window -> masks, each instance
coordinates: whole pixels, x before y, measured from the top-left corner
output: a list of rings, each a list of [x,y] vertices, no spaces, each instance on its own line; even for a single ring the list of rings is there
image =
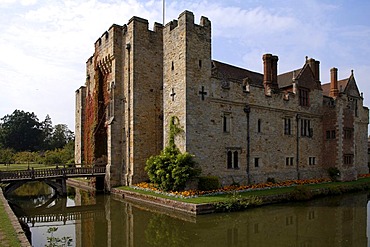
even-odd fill
[[[299,105],[302,106],[309,106],[309,91],[306,89],[299,89]]]
[[[110,89],[110,95],[109,110],[109,117],[112,118],[114,117],[114,95],[115,83],[113,82],[111,82]]]
[[[352,139],[352,135],[353,129],[349,128],[344,128],[344,139]]]
[[[295,157],[286,157],[286,166],[293,166],[294,158]]]
[[[259,158],[254,158],[254,163],[255,167],[259,167]]]
[[[307,119],[301,119],[301,127],[300,125],[301,132],[301,136],[303,136],[312,137],[313,135],[313,129],[311,127],[311,121]]]
[[[309,157],[309,165],[316,165],[316,157]]]
[[[230,169],[238,169],[239,167],[239,159],[238,150],[232,151],[233,150],[228,150],[227,153],[227,168]]]
[[[291,118],[284,118],[284,134],[287,135],[291,135]]]
[[[224,113],[223,116],[223,132],[226,133],[230,133],[230,126],[231,120],[230,113]]]
[[[344,164],[347,165],[352,165],[353,163],[353,154],[345,154],[344,157]]]
[[[257,132],[260,133],[261,133],[261,119],[258,119],[257,128]]]
[[[326,139],[335,139],[336,137],[336,131],[334,130],[327,130],[326,133]]]

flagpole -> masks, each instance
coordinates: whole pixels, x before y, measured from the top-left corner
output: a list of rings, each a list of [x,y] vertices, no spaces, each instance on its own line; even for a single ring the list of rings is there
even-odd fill
[[[163,25],[165,25],[165,0],[163,0]]]

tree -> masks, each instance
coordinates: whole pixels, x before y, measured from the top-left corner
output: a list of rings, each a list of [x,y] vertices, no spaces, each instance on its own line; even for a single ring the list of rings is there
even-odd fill
[[[43,135],[43,140],[44,144],[43,145],[43,149],[46,150],[51,148],[51,144],[54,130],[50,116],[47,114],[44,121],[41,123]]]
[[[54,130],[52,135],[50,149],[62,148],[68,143],[74,139],[74,136],[72,131],[68,129],[67,125],[65,124],[58,124],[54,126]]]
[[[7,165],[8,164],[12,163],[14,160],[14,151],[12,149],[6,148],[8,149],[0,149],[0,163]]]
[[[26,112],[19,110],[15,110],[11,115],[7,115],[0,119],[1,120],[0,125],[1,126],[0,130],[1,132],[0,136],[1,140],[0,141],[5,148],[10,148],[16,151],[33,151],[40,150],[42,146],[43,139],[41,125],[38,120],[37,116],[33,113]]]

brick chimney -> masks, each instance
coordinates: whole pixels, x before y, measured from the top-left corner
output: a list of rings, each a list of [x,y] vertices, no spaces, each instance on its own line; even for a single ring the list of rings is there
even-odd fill
[[[334,67],[335,68],[330,69],[331,78],[330,85],[330,91],[329,96],[332,97],[337,97],[339,93],[338,86],[338,78],[337,73],[338,69]]]
[[[315,60],[316,59],[311,58],[306,61],[310,67],[313,73],[315,81],[318,82],[320,81],[320,62]]]
[[[272,85],[271,85],[273,89],[278,89],[277,74],[277,70],[278,56],[272,56],[271,59],[271,79]]]
[[[271,54],[265,54],[263,55],[264,73],[263,82],[265,90],[265,95],[271,96],[271,90],[274,89],[278,89],[277,76],[277,67],[278,57]]]

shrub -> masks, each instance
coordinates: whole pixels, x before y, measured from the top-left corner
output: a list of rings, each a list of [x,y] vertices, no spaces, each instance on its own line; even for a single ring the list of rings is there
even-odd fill
[[[275,178],[271,177],[268,177],[267,179],[267,183],[276,183],[276,182]]]
[[[221,185],[220,186],[219,178],[215,176],[206,176],[204,177],[199,177],[198,188],[199,190],[204,191],[209,191],[219,189]]]
[[[327,171],[328,173],[328,174],[332,181],[337,181],[340,176],[340,172],[338,168],[334,167],[330,167],[330,169],[329,167]]]
[[[195,164],[193,156],[188,153],[181,153],[178,148],[171,146],[165,148],[159,155],[153,156],[148,159],[146,163],[145,170],[148,174],[150,181],[155,184],[155,186],[164,191],[175,191],[182,190],[185,186],[187,180],[193,178],[199,174],[199,170],[194,168]]]

